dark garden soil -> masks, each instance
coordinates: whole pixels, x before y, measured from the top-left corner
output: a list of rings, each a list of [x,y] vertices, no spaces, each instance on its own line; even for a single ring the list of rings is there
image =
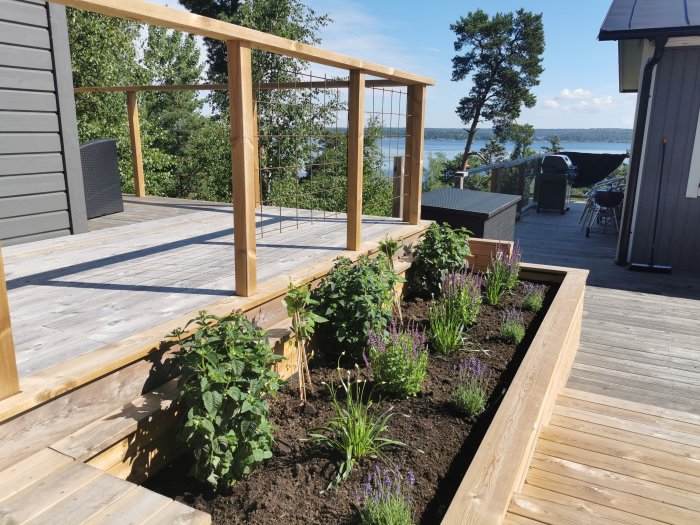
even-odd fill
[[[391,408],[395,414],[390,421],[390,436],[405,443],[408,447],[390,449],[389,458],[402,473],[413,471],[416,481],[410,492],[417,523],[433,525],[440,522],[464,474],[556,291],[554,287],[548,287],[544,306],[540,313],[523,312],[527,328],[525,340],[517,346],[503,342],[498,336],[502,309],[522,306],[522,298],[517,291],[506,296],[498,308],[483,305],[476,325],[470,329],[467,348],[449,357],[431,353],[428,378],[420,395],[406,400],[384,400],[379,403],[380,410]],[[289,383],[271,404],[271,420],[276,426],[274,456],[259,467],[249,478],[236,484],[229,493],[217,493],[187,478],[188,458],[184,456],[147,482],[147,487],[211,514],[214,524],[253,524],[258,525],[305,524],[357,524],[359,513],[359,496],[368,473],[375,467],[375,461],[365,460],[356,465],[347,481],[328,491],[324,491],[336,473],[339,462],[331,453],[303,439],[310,429],[324,425],[333,415],[328,389],[320,382],[330,382],[336,373],[334,367],[317,364],[311,371],[316,391],[309,395],[306,409],[300,409],[296,381]],[[457,381],[456,365],[466,358],[476,356],[490,367],[493,372],[488,410],[474,421],[458,413],[452,402],[452,393]],[[403,304],[404,317],[425,325],[429,301],[415,298]]]

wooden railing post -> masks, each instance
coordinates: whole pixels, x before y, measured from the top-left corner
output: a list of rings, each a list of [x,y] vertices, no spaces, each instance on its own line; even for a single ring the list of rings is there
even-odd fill
[[[256,292],[256,250],[255,227],[255,141],[255,118],[253,106],[251,47],[249,42],[227,40],[229,101],[231,134],[232,180],[234,227],[235,265],[236,295],[248,297]]]
[[[407,93],[406,142],[406,151],[408,174],[406,178],[403,219],[411,224],[418,224],[420,220],[423,166],[424,129],[425,113],[426,85],[408,85]]]
[[[140,127],[138,110],[137,93],[134,91],[127,91],[127,103],[128,117],[130,136],[132,165],[134,182],[134,191],[136,196],[142,197],[146,196],[144,177],[140,131]]]
[[[405,170],[405,156],[394,156],[393,179],[392,208],[392,217],[402,217],[403,215],[404,202]]]
[[[13,339],[11,325],[6,283],[4,275],[4,271],[1,247],[0,250],[0,400],[19,393],[19,383]]]
[[[358,70],[350,70],[350,77],[348,101],[349,106],[348,117],[348,155],[347,228],[347,250],[358,251],[361,243],[362,205],[363,161],[364,129],[364,111],[365,73]]]

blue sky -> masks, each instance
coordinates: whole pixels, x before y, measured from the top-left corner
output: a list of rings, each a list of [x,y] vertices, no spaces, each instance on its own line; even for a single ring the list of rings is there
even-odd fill
[[[521,7],[543,13],[546,47],[540,85],[534,89],[538,99],[536,107],[523,111],[520,120],[542,128],[632,127],[636,95],[618,93],[617,76],[617,45],[613,42],[598,42],[596,36],[612,0],[589,0],[582,2],[567,0],[491,0],[471,1],[437,0],[430,1],[402,0],[304,0],[318,12],[329,14],[335,22],[322,31],[322,47],[401,69],[428,75],[436,80],[436,86],[429,88],[426,125],[430,127],[463,127],[454,110],[460,98],[469,91],[469,82],[451,82],[451,59],[454,54],[454,34],[448,26],[472,10],[481,8],[491,13],[516,10]],[[174,0],[155,0],[161,4],[175,5]]]

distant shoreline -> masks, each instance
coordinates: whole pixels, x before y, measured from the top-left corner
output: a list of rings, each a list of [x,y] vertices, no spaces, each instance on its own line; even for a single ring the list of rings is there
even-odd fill
[[[548,141],[555,136],[562,142],[577,143],[591,143],[589,142],[631,144],[633,130],[624,128],[543,128],[535,130],[534,142]],[[466,140],[467,134],[464,129],[456,128],[431,128],[425,127],[425,140]],[[493,135],[492,129],[481,129],[476,132],[475,141],[488,141]]]

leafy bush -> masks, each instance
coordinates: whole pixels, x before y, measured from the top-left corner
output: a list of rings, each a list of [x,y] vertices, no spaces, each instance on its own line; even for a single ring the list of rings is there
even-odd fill
[[[502,314],[502,318],[500,328],[501,337],[507,342],[517,344],[521,342],[525,335],[525,330],[522,312],[518,310],[507,310]]]
[[[367,345],[369,332],[380,330],[388,326],[392,316],[392,305],[396,284],[402,280],[396,273],[389,268],[386,257],[381,254],[374,259],[362,255],[354,265],[350,259],[342,257],[337,260],[333,268],[320,284],[313,294],[318,303],[314,311],[329,321],[319,327],[319,332],[327,342],[338,341],[358,359]],[[329,344],[326,348],[327,353],[333,352],[334,348]]]
[[[404,398],[419,393],[427,376],[428,353],[424,334],[415,327],[404,329],[398,329],[393,320],[389,332],[370,332],[368,356],[364,356],[366,364],[378,386],[381,390],[395,396]]]
[[[393,473],[377,466],[374,471],[369,474],[364,486],[363,505],[360,511],[360,525],[413,525],[411,499],[406,493],[406,486],[400,473]],[[415,479],[413,473],[409,471],[406,477],[409,489],[415,485]]]
[[[442,296],[442,300],[449,304],[449,308],[458,311],[462,322],[467,326],[475,324],[481,307],[482,301],[481,290],[483,278],[480,274],[475,274],[462,270],[463,271],[451,272],[443,276],[441,284]]]
[[[440,353],[445,354],[451,354],[463,345],[464,339],[464,323],[462,319],[461,312],[449,298],[441,298],[433,302],[430,307],[428,315],[430,330],[430,338],[432,346]]]
[[[273,353],[262,331],[256,328],[238,312],[222,318],[200,312],[199,316],[173,333],[181,344],[176,357],[184,372],[180,381],[180,397],[186,410],[180,436],[195,459],[191,473],[199,480],[214,485],[230,486],[250,473],[258,463],[272,456],[271,449],[273,442],[272,430],[268,422],[268,396],[275,393],[282,383],[277,374],[270,369],[271,365],[281,358]],[[197,326],[193,337],[184,340],[183,335],[192,326]]]
[[[534,312],[538,312],[543,306],[545,290],[545,286],[540,284],[524,283],[522,289],[524,294],[523,305],[523,309]]]
[[[517,245],[509,255],[505,252],[501,246],[498,246],[496,253],[488,269],[484,278],[484,291],[487,302],[492,305],[497,305],[505,292],[514,288],[518,283],[518,278],[520,270],[520,251]]]
[[[452,229],[448,224],[439,225],[434,222],[425,232],[423,237],[416,247],[414,254],[416,258],[414,263],[415,275],[419,285],[435,295],[439,294],[442,276],[448,272],[459,271],[467,267],[466,257],[472,254],[469,249],[469,232],[463,228]]]
[[[317,443],[334,451],[343,459],[335,478],[328,487],[348,479],[356,460],[370,456],[385,460],[384,448],[393,445],[406,446],[402,443],[385,437],[388,430],[388,424],[393,414],[389,410],[379,413],[374,409],[372,401],[363,402],[366,383],[358,378],[353,380],[349,371],[347,378],[343,378],[343,372],[339,367],[338,374],[340,383],[345,394],[345,404],[338,400],[339,389],[332,382],[329,386],[335,415],[327,424],[309,433],[310,438]]]
[[[458,385],[453,394],[453,399],[458,409],[463,413],[471,417],[475,417],[481,414],[486,408],[487,397],[488,391],[487,390],[491,375],[490,369],[483,363],[477,359],[472,357],[463,361],[458,367],[459,378]]]

